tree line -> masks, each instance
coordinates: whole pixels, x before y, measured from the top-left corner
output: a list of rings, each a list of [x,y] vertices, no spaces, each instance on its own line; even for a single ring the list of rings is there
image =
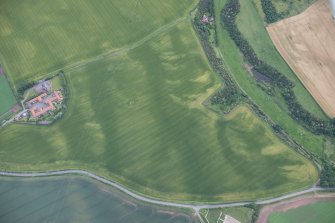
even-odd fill
[[[228,72],[224,67],[222,60],[218,58],[209,40],[211,34],[211,30],[215,32],[215,26],[213,27],[209,24],[205,24],[201,22],[201,19],[204,14],[209,14],[214,17],[214,5],[212,0],[201,0],[199,3],[197,12],[194,19],[194,26],[196,30],[201,41],[202,46],[209,61],[214,71],[218,73],[223,82],[224,87],[217,92],[210,100],[212,104],[216,104],[221,105],[221,107],[224,112],[228,112],[239,103],[242,94],[240,90],[237,86],[235,82]]]
[[[265,19],[267,23],[273,23],[277,21],[283,17],[277,12],[277,11],[271,0],[261,0],[262,8],[265,15]]]

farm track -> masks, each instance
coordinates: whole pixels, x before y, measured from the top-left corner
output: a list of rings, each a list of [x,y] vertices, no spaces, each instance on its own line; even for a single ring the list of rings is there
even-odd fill
[[[123,186],[122,185],[90,172],[83,170],[59,170],[61,171],[38,172],[12,172],[0,171],[0,176],[15,177],[45,177],[67,175],[80,175],[84,176],[89,177],[100,182],[113,187],[121,191],[127,195],[140,201],[152,204],[170,207],[181,208],[185,208],[194,209],[195,213],[199,218],[202,223],[203,221],[200,215],[200,209],[211,209],[231,207],[236,207],[243,206],[248,204],[253,203],[260,205],[264,205],[273,203],[281,201],[286,199],[295,197],[310,193],[318,192],[329,191],[335,190],[335,188],[323,188],[315,186],[311,188],[300,191],[287,194],[278,197],[265,200],[247,201],[227,203],[218,203],[214,204],[206,203],[178,203],[170,201],[166,201],[160,200],[142,195],[132,191]]]
[[[173,28],[177,25],[185,21],[189,18],[189,16],[185,16],[180,18],[179,18],[170,23],[167,24],[157,29],[149,34],[138,41],[134,43],[129,46],[117,49],[114,49],[93,57],[73,63],[63,67],[62,69],[67,72],[70,71],[78,69],[90,63],[109,58],[117,56],[123,53],[125,53],[138,47],[142,45],[151,39],[163,33],[168,31]],[[60,69],[44,74],[36,78],[37,80],[42,79],[52,74],[56,73]]]

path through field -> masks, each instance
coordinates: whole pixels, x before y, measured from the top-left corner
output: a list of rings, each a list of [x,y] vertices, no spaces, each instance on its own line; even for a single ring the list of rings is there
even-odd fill
[[[64,66],[63,70],[68,72],[83,67],[88,64],[96,61],[113,57],[125,53],[138,47],[145,43],[151,39],[161,34],[170,30],[180,23],[187,21],[188,17],[188,16],[174,20],[173,22],[172,22],[161,27],[144,37],[138,41],[128,46],[121,48],[115,50],[115,49],[112,50],[93,57],[88,59],[83,60]],[[57,70],[43,74],[37,77],[36,79],[42,79],[51,75],[59,71],[59,69],[57,69]]]

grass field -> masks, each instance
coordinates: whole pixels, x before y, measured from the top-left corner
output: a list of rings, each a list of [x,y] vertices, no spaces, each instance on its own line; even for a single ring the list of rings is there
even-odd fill
[[[310,5],[314,3],[316,0],[274,0],[272,1],[278,13],[282,14],[282,16],[287,17],[299,14],[300,13],[304,10]]]
[[[189,20],[173,24],[169,29],[161,29],[146,37],[139,37],[147,41],[140,41],[120,49],[117,53],[91,60],[64,69],[69,87],[70,98],[67,111],[63,119],[49,128],[33,126],[11,125],[0,131],[0,169],[15,170],[43,170],[73,168],[83,168],[113,179],[141,193],[171,200],[213,201],[251,199],[276,195],[312,185],[316,181],[317,171],[312,164],[294,152],[278,139],[266,125],[246,107],[241,106],[229,115],[222,117],[205,108],[201,103],[220,88],[220,82],[209,66]],[[185,5],[175,1],[169,1],[170,7],[177,7],[175,18],[186,17],[186,11],[180,14],[178,8],[190,8],[191,2]],[[15,72],[11,72],[12,78],[18,81],[25,76],[16,77]],[[9,57],[5,60],[9,65],[13,58]],[[161,17],[167,16],[162,12]],[[124,21],[119,19],[115,23]],[[31,71],[30,78],[34,77]]]
[[[227,32],[223,28],[221,23],[217,20],[217,27],[220,51],[226,66],[234,76],[236,80],[241,87],[261,108],[267,115],[269,115],[274,122],[279,124],[295,140],[307,149],[317,154],[322,155],[323,149],[324,138],[313,134],[303,128],[288,115],[286,104],[279,98],[270,96],[258,87],[254,78],[244,68],[244,60],[239,50]],[[217,19],[218,18],[222,9],[227,1],[225,0],[215,0],[216,5],[215,7]],[[242,10],[253,10],[255,9],[242,7],[240,12],[243,13]],[[241,5],[245,5],[247,1],[240,1]],[[266,28],[260,27],[264,30]]]
[[[321,201],[314,204],[311,204],[293,209],[289,210],[285,212],[272,213],[269,218],[269,223],[285,223],[298,222],[311,223],[316,222],[329,223],[333,223],[335,218],[335,202],[323,202]]]
[[[234,207],[230,208],[210,209],[203,209],[200,211],[201,215],[205,222],[206,223],[213,223],[221,222],[223,221],[219,219],[224,219],[224,215],[228,215],[234,218],[242,223],[251,223],[252,215],[252,209],[247,208],[243,207]]]
[[[16,100],[10,87],[7,81],[5,76],[0,74],[0,121],[1,119],[1,115],[7,112],[16,104]]]
[[[332,17],[330,5],[328,0],[320,0],[304,12],[294,17],[289,18],[270,25],[267,28],[271,38],[278,50],[302,82],[329,117],[335,118],[335,76],[333,73],[335,66],[331,61],[335,61],[335,45],[333,36],[335,33],[335,26]]]
[[[32,223],[37,222],[94,222],[98,223],[109,222],[121,222],[125,223],[142,222],[190,223],[197,223],[198,221],[192,214],[190,210],[182,210],[160,207],[156,207],[140,203],[107,186],[92,181],[85,178],[69,176],[69,177],[42,178],[38,179],[16,178],[0,178],[0,222],[12,222]]]

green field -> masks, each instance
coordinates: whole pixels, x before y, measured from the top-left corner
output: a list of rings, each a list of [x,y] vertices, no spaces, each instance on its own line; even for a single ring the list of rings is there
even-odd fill
[[[324,137],[315,135],[306,130],[291,118],[287,112],[286,104],[281,100],[270,96],[258,87],[254,77],[243,68],[244,60],[239,50],[229,35],[224,29],[220,21],[216,19],[219,44],[219,49],[224,60],[226,66],[234,76],[239,85],[248,95],[274,122],[279,124],[292,138],[307,149],[320,155],[322,154],[324,141]],[[215,0],[216,17],[219,18],[222,9],[227,1],[225,0]],[[247,2],[245,1],[240,1],[242,7]],[[242,10],[246,10],[246,7],[241,8],[241,14]]]
[[[335,202],[321,202],[321,201],[314,204],[307,205],[299,207],[300,208],[291,209],[285,212],[272,213],[269,217],[269,223],[286,223],[297,222],[312,223],[316,222],[325,223],[333,223],[335,218]]]
[[[284,17],[292,16],[300,13],[304,10],[309,6],[315,2],[317,0],[277,0],[273,0],[274,5],[276,8],[277,12],[281,14]]]
[[[187,223],[198,223],[199,221],[192,215],[191,210],[181,210],[156,206],[152,206],[138,202],[105,185],[85,178],[71,176],[67,177],[41,178],[40,179],[16,178],[0,178],[0,222],[34,223],[39,222],[93,222],[98,223],[109,222],[120,222],[124,223],[145,222]]]
[[[83,168],[117,181],[132,189],[144,194],[171,200],[214,201],[227,201],[268,197],[310,186],[317,180],[317,171],[313,165],[289,148],[274,135],[268,126],[264,123],[246,107],[240,106],[227,116],[221,117],[204,107],[202,103],[221,86],[216,74],[212,72],[202,51],[189,19],[176,20],[181,17],[187,17],[188,11],[195,2],[165,1],[169,8],[177,8],[173,11],[160,9],[160,19],[166,17],[164,25],[154,31],[156,19],[148,19],[147,23],[153,33],[148,36],[133,36],[116,52],[107,56],[94,55],[95,60],[85,60],[73,66],[57,64],[56,60],[50,58],[46,63],[36,60],[36,71],[58,68],[65,70],[69,91],[68,109],[63,119],[50,127],[12,125],[0,130],[0,169],[21,170],[44,170],[72,168]],[[34,68],[22,75],[16,75],[16,70],[25,65],[4,53],[6,64],[16,64],[15,68],[10,69],[11,78],[17,83],[26,78],[36,78]],[[29,22],[34,26],[46,20],[32,14]],[[131,1],[108,1],[114,4],[122,4],[122,10],[127,10]],[[115,26],[121,26],[128,20],[117,18],[111,22]],[[27,41],[36,41],[35,36],[31,37],[22,31],[15,34],[25,36]],[[69,29],[64,33],[73,41],[82,41],[71,34]],[[32,8],[37,6],[48,9],[49,5],[41,1]],[[53,9],[55,17],[63,15],[57,7]],[[152,7],[161,7],[162,1],[153,1]],[[63,46],[58,49],[66,59],[67,54]],[[42,51],[36,54],[36,58],[46,56]],[[87,19],[75,20],[84,26]],[[7,38],[7,42],[0,40],[0,46],[10,44]],[[75,54],[85,57],[85,51],[79,51]],[[89,1],[75,1],[80,5]],[[18,51],[20,45],[12,45]],[[44,67],[47,63],[52,64],[49,68]],[[61,33],[54,38],[62,38]],[[15,21],[19,18],[7,18]],[[118,38],[112,35],[110,39]]]
[[[195,5],[196,0],[186,0],[181,2],[177,0],[157,0],[141,1],[137,0],[117,1],[101,0],[98,5],[94,2],[77,0],[71,1],[56,0],[46,4],[41,1],[28,0],[23,2],[5,0],[0,2],[0,34],[1,38],[0,45],[1,52],[0,57],[5,63],[7,69],[11,75],[13,82],[17,84],[45,73],[60,69],[69,64],[87,59],[131,44],[140,40],[163,25],[174,21],[178,18],[184,17]]]
[[[16,104],[16,100],[10,87],[4,75],[0,75],[0,121],[1,119],[1,115],[2,115],[7,112]]]
[[[226,214],[234,218],[242,223],[251,223],[252,216],[252,212],[253,210],[248,208],[242,207],[234,207],[230,208],[210,209],[201,209],[200,213],[205,223],[213,223],[222,222],[220,219],[220,215],[222,220]]]

